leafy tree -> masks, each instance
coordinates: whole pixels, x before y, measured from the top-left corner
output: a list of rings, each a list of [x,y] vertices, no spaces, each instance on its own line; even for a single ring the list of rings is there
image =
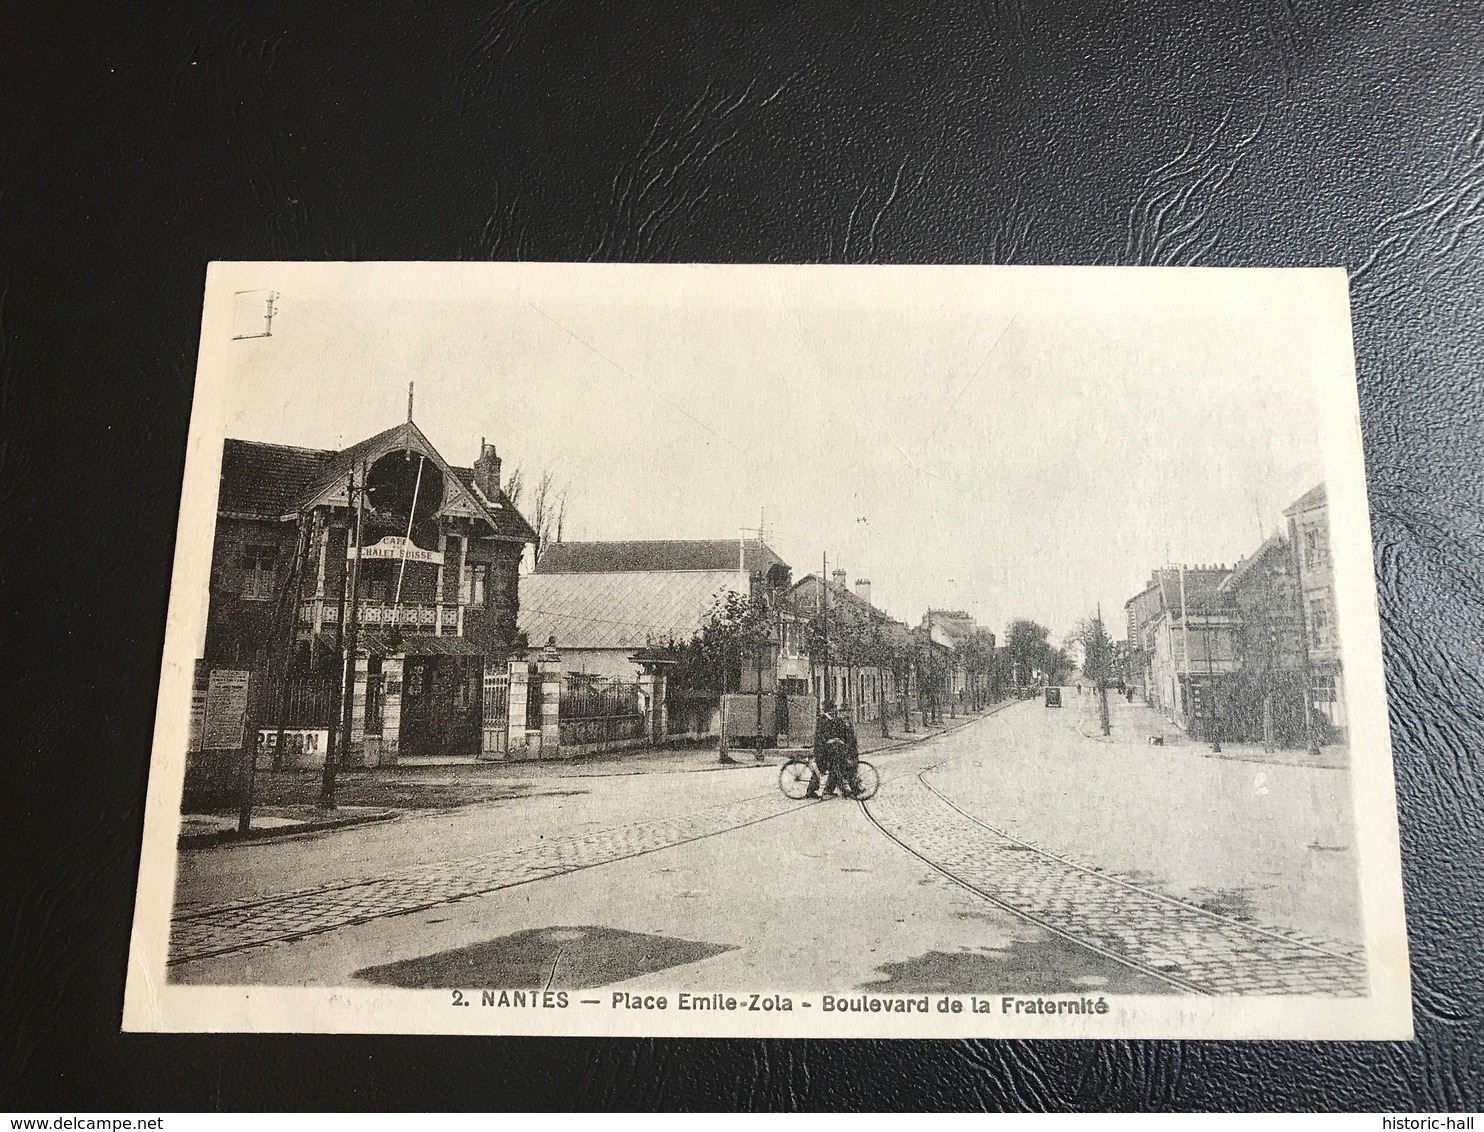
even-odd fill
[[[1081,620],[1073,636],[1082,651],[1082,670],[1085,677],[1093,683],[1098,700],[1100,726],[1104,735],[1111,734],[1107,701],[1107,685],[1116,675],[1115,652],[1113,643],[1107,633],[1101,616]]]
[[[727,590],[715,598],[703,617],[702,626],[689,641],[650,642],[651,647],[665,648],[678,663],[671,680],[676,687],[724,692],[739,687],[743,665],[752,663],[757,651],[771,641],[771,613],[765,601]]]
[[[1056,648],[1049,643],[1050,631],[1039,623],[1026,619],[1016,619],[1010,623],[1006,636],[1006,653],[1010,680],[1022,684],[1032,683],[1037,672],[1053,683],[1059,682],[1073,667],[1072,660],[1064,649]]]

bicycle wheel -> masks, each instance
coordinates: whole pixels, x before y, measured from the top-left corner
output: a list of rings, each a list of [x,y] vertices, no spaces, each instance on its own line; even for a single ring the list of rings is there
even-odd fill
[[[858,778],[860,785],[860,790],[856,797],[860,801],[870,800],[877,792],[880,782],[879,775],[874,765],[865,761],[860,761],[858,765]]]
[[[807,759],[790,758],[782,764],[779,777],[780,788],[785,796],[791,799],[799,800],[805,797],[814,774],[812,764]]]

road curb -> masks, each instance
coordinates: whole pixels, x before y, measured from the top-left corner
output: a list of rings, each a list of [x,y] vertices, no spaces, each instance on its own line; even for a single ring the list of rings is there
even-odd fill
[[[245,834],[233,829],[204,833],[179,835],[176,846],[181,850],[247,842],[280,839],[360,825],[389,821],[402,816],[402,811],[393,810],[375,814],[357,815],[262,829],[250,829]]]

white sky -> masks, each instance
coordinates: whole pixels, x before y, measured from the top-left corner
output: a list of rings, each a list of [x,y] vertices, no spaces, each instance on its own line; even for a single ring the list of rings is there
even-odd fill
[[[451,463],[472,464],[482,435],[497,445],[507,470],[549,468],[571,483],[567,539],[734,537],[765,510],[770,540],[800,576],[818,570],[822,551],[854,578],[870,576],[875,603],[914,624],[928,605],[967,608],[996,632],[1017,615],[1048,624],[1056,641],[1100,601],[1115,636],[1122,636],[1122,606],[1160,562],[1233,562],[1279,526],[1281,509],[1323,477],[1317,391],[1350,374],[1344,307],[1332,272],[966,268],[642,267],[619,265],[239,264],[213,274],[212,295],[259,287],[279,292],[273,335],[229,344],[227,436],[316,447],[343,447],[404,419],[408,380],[416,380],[416,422]]]

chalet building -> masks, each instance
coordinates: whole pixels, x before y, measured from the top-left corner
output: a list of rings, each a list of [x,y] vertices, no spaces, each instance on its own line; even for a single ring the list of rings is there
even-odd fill
[[[1306,646],[1312,709],[1322,721],[1329,738],[1343,739],[1348,729],[1341,649],[1335,613],[1333,566],[1331,556],[1326,485],[1320,484],[1299,498],[1285,511],[1297,574],[1302,630]]]
[[[411,420],[343,450],[310,449],[231,439],[224,444],[202,669],[261,667],[284,674],[257,717],[261,729],[323,734],[331,725],[333,690],[343,671],[340,623],[354,609],[357,631],[352,732],[340,758],[347,764],[378,765],[418,756],[477,755],[483,744],[486,673],[504,673],[516,631],[519,606],[519,561],[535,533],[500,489],[501,464],[493,445],[484,444],[472,468],[451,467]]]
[[[524,578],[519,627],[532,642],[556,641],[566,671],[632,681],[644,669],[634,656],[649,647],[689,641],[702,625],[708,609],[728,592],[747,596],[762,587],[787,585],[789,566],[763,541],[726,539],[546,543],[533,572]]]

